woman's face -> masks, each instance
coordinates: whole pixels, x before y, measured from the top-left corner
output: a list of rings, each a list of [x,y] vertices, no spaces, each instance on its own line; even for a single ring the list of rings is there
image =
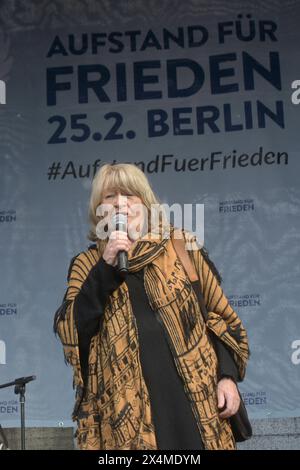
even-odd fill
[[[110,222],[114,214],[119,213],[125,214],[127,217],[127,229],[129,237],[133,241],[141,237],[144,232],[144,224],[147,219],[147,209],[143,203],[141,198],[129,192],[122,192],[118,190],[106,190],[103,194],[101,205],[107,215]]]

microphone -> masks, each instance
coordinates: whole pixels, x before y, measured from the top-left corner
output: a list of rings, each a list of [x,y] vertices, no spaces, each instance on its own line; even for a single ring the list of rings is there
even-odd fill
[[[27,383],[36,379],[36,376],[32,375],[34,376],[21,377],[14,380],[16,381],[14,381],[16,385],[23,385]]]
[[[120,274],[124,276],[128,273],[128,255],[126,251],[122,250],[120,250],[117,255],[117,269]],[[127,233],[127,215],[122,213],[117,213],[113,216],[112,220],[116,231],[122,231]]]

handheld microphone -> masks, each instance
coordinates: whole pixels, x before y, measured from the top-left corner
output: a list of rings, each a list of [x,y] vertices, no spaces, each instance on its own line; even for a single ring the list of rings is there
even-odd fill
[[[118,252],[117,257],[117,268],[118,272],[124,276],[128,273],[128,255],[126,251],[122,250]],[[127,233],[127,215],[122,213],[117,213],[113,216],[112,220],[116,231],[122,231]]]

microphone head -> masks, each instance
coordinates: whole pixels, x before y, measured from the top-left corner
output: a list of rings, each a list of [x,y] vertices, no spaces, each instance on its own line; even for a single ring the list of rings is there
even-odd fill
[[[113,215],[112,220],[113,227],[115,227],[115,230],[125,231],[126,233],[127,229],[127,214],[121,213],[117,213]]]
[[[20,385],[25,384],[31,381],[36,380],[36,376],[34,375],[32,376],[22,377],[15,379],[14,383]]]

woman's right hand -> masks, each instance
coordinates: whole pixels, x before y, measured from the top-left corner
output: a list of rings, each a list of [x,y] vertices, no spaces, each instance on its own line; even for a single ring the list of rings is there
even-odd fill
[[[113,266],[117,266],[117,255],[119,251],[124,251],[128,252],[132,244],[132,241],[130,241],[126,232],[120,231],[113,231],[110,235],[108,242],[103,253],[103,258],[106,263]]]

